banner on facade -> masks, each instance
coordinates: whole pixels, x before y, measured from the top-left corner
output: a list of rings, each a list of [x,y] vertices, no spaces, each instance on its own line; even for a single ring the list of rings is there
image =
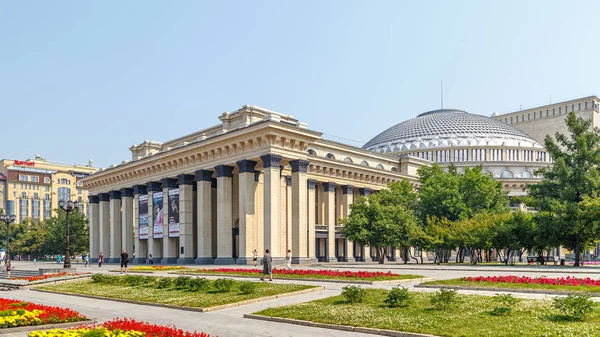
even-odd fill
[[[179,201],[180,193],[179,189],[171,189],[168,193],[168,231],[169,229],[168,237],[173,238],[179,237],[180,224],[179,221]]]
[[[163,207],[163,192],[154,192],[153,195],[153,238],[158,239],[163,238],[163,220],[164,216]]]
[[[139,211],[138,222],[139,236],[138,234],[139,240],[148,239],[148,195],[139,195],[138,200],[138,207]]]

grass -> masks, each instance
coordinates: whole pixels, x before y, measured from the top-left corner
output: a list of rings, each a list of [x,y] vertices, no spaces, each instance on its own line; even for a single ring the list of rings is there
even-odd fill
[[[391,308],[383,305],[388,291],[380,289],[367,289],[366,299],[363,303],[346,304],[342,296],[337,296],[305,303],[263,310],[254,314],[275,317],[290,318],[322,323],[365,327],[430,334],[448,337],[485,337],[558,336],[600,336],[600,321],[597,310],[585,321],[581,322],[568,320],[553,309],[551,301],[541,300],[520,300],[507,316],[495,316],[490,313],[498,304],[492,297],[479,295],[459,295],[458,303],[451,309],[444,311],[435,310],[431,307],[430,300],[432,293],[412,292],[413,300],[409,306],[400,308]]]
[[[421,275],[404,274],[400,275],[390,275],[392,276],[385,275],[374,277],[348,277],[328,275],[312,275],[304,274],[300,275],[290,274],[276,274],[274,268],[273,279],[292,279],[315,280],[335,280],[358,281],[362,281],[373,282],[378,281],[399,280],[418,279],[425,277]],[[187,269],[177,272],[177,274],[209,275],[220,276],[242,276],[246,277],[251,276],[255,276],[257,279],[263,277],[262,271],[255,271],[249,270],[249,272],[230,272],[214,271],[210,269]]]
[[[425,282],[421,284],[424,285],[457,286],[478,287],[483,288],[487,287],[492,288],[521,289],[528,289],[552,291],[582,292],[600,293],[600,287],[596,286],[575,286],[536,284],[519,283],[487,282],[476,282],[468,281],[458,278],[456,279],[440,280]]]
[[[243,294],[240,290],[241,282],[235,282],[230,292],[218,292],[213,288],[214,281],[210,281],[211,285],[206,291],[194,291],[169,288],[163,289],[159,289],[149,286],[132,286],[124,284],[108,284],[96,283],[92,281],[84,281],[82,282],[77,282],[40,287],[40,289],[71,294],[76,294],[111,298],[172,305],[185,307],[204,308],[227,304],[253,299],[303,290],[314,287],[310,286],[287,284],[257,283],[253,293],[249,294]]]

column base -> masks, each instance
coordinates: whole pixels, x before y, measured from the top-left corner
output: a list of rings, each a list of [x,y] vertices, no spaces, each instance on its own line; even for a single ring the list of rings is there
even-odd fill
[[[178,258],[176,262],[179,265],[194,264],[194,259],[192,258]]]
[[[222,258],[217,257],[214,261],[214,264],[217,265],[224,265],[235,264],[235,260],[233,258],[227,257],[226,258],[220,257]]]
[[[99,259],[97,258],[90,258],[89,260],[91,265],[93,263],[97,264]]]
[[[172,264],[176,264],[178,259],[173,257],[169,257],[167,258],[155,259],[160,262],[157,263],[165,265]]]
[[[210,257],[199,257],[194,260],[194,264],[198,264],[202,265],[209,264],[214,264],[214,259]]]
[[[246,265],[253,264],[253,262],[252,258],[243,257],[235,259],[235,264],[240,265]]]
[[[307,264],[311,263],[311,260],[309,258],[305,257],[292,257],[291,261],[293,265],[294,264]]]
[[[315,264],[313,263],[317,263],[319,262],[318,258],[314,257],[310,257],[309,259],[308,257],[308,263]]]
[[[326,260],[326,262],[332,263],[337,262],[338,262],[338,261],[337,257],[327,257]]]
[[[134,258],[133,260],[132,258],[132,263],[135,264],[146,264],[147,262],[148,261],[144,258]]]
[[[108,258],[103,262],[108,263],[116,263],[120,264],[120,258]]]
[[[284,265],[285,263],[285,261],[283,257],[272,257],[272,265]]]
[[[348,257],[350,258],[347,258],[343,261],[348,262],[354,262],[357,260],[353,257]]]

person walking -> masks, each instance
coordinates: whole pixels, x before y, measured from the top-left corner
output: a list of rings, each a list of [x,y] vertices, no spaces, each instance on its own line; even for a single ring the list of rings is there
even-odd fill
[[[11,264],[11,263],[10,259],[7,259],[6,263],[7,279],[10,279],[11,269],[12,269]]]
[[[291,250],[288,249],[286,255],[286,265],[288,270],[290,270],[292,269],[291,264]]]
[[[99,257],[98,263],[98,267],[101,268],[102,266],[103,261],[104,263],[104,257],[103,252],[100,252]]]
[[[126,275],[127,273],[127,266],[129,262],[128,256],[129,258],[129,256],[125,249],[123,249],[121,255],[121,274],[125,273]]]
[[[271,282],[273,280],[272,275],[272,257],[270,253],[269,249],[265,249],[265,254],[263,258],[263,277],[259,280],[263,281],[267,274],[269,276]]]
[[[84,267],[88,267],[89,265],[89,256],[87,254],[83,254],[82,257],[84,261],[85,265],[84,263]]]
[[[153,258],[152,254],[149,254],[149,258],[148,261],[149,259],[149,264],[152,265],[153,265]]]
[[[254,249],[253,252],[253,259],[254,265],[256,268],[258,261],[258,254],[256,249]]]

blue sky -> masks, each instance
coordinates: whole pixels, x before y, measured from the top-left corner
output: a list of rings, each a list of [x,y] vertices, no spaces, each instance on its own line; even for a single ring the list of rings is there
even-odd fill
[[[28,159],[38,153],[52,161],[67,163],[86,163],[89,158],[99,167],[130,159],[129,146],[147,139],[165,141],[218,123],[220,113],[235,110],[248,103],[295,116],[319,132],[364,143],[388,127],[420,113],[440,107],[440,80],[444,80],[444,106],[489,115],[547,103],[600,93],[598,18],[600,1],[212,1],[19,1],[0,1],[0,132],[3,142],[0,158]]]

